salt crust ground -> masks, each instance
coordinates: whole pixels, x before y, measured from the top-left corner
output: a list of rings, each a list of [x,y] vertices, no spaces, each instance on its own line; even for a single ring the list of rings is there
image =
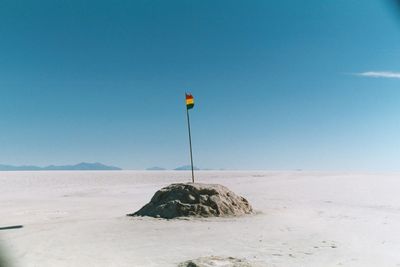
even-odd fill
[[[400,174],[334,173],[302,172],[213,172],[198,172],[198,182],[223,184],[238,194],[246,197],[258,214],[236,218],[221,218],[178,220],[166,220],[151,218],[132,218],[124,215],[143,206],[159,188],[175,182],[186,182],[191,174],[183,172],[0,172],[0,227],[23,224],[23,228],[11,230],[0,230],[0,241],[18,267],[91,266],[153,266],[176,267],[180,262],[213,255],[248,259],[252,263],[283,267],[300,266],[314,267],[347,266],[354,267],[383,266],[388,267],[400,266]]]

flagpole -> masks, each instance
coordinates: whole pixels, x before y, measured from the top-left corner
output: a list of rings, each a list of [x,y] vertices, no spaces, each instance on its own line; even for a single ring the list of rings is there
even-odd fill
[[[193,162],[192,149],[191,134],[190,123],[189,114],[189,110],[190,109],[186,108],[187,114],[187,120],[188,128],[189,140],[190,150],[191,166],[192,181],[194,184],[194,173]]]

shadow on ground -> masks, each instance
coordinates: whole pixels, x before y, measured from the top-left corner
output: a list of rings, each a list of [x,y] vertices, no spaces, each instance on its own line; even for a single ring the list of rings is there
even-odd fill
[[[23,225],[12,225],[14,226],[10,226],[0,227],[0,231],[3,230],[10,230],[23,228]]]
[[[10,258],[7,252],[4,248],[0,242],[0,267],[11,267],[15,265],[12,265],[9,259]],[[23,228],[23,225],[13,225],[9,226],[6,226],[0,227],[0,231],[12,230],[19,229]]]
[[[2,245],[0,243],[0,267],[10,267],[14,266],[10,263],[9,258],[6,254],[6,253]]]

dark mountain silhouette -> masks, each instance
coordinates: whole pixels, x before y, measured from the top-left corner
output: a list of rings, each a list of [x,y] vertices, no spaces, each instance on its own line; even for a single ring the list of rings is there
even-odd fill
[[[189,165],[183,165],[185,166],[181,166],[174,169],[175,170],[191,170],[191,166]],[[194,166],[194,170],[200,170],[198,167]]]
[[[155,171],[159,171],[166,170],[166,169],[162,167],[155,166],[153,167],[148,168],[145,170]]]
[[[120,170],[122,169],[114,166],[108,166],[101,163],[89,163],[83,162],[75,165],[64,165],[60,166],[52,165],[44,167],[32,166],[30,165],[22,166],[4,165],[0,164],[0,171],[41,171],[62,170]]]

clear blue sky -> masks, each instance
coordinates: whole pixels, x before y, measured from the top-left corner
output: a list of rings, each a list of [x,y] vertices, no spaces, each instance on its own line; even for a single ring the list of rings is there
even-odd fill
[[[193,92],[197,106],[191,111],[195,165],[206,168],[251,169],[370,170],[400,170],[400,20],[388,2],[375,0],[242,1],[174,0],[104,1],[6,0],[0,3],[0,163],[45,165],[97,161],[130,169],[141,169],[155,165],[170,168],[189,163],[184,97],[185,90]]]

